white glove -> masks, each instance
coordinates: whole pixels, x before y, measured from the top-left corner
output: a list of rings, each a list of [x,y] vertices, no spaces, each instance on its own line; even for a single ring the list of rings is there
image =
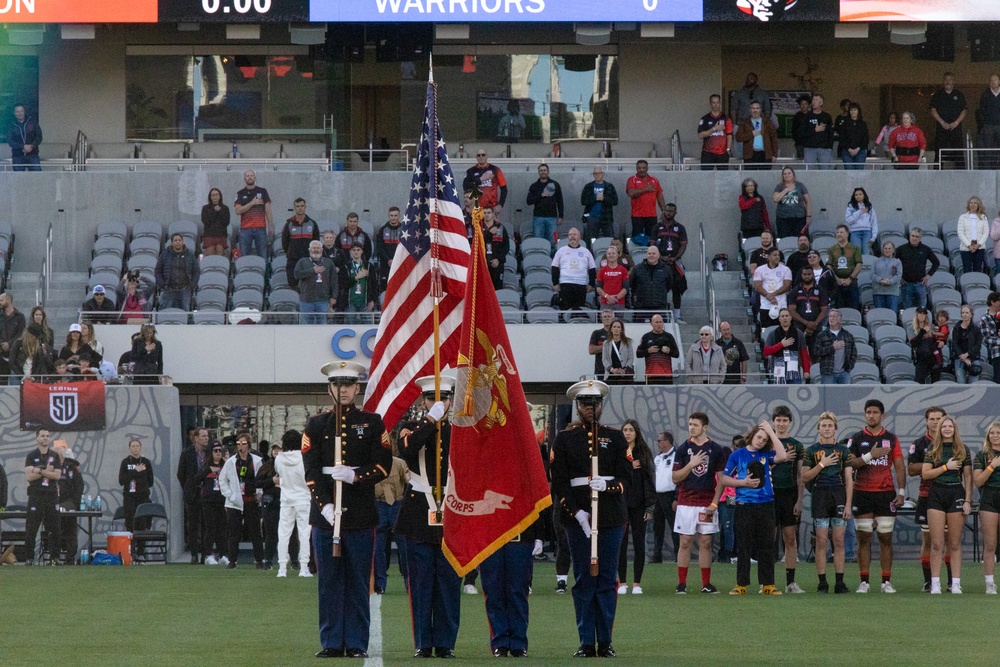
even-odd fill
[[[602,478],[598,477],[590,480],[589,484],[591,489],[600,492],[604,492],[607,488],[607,481]]]
[[[575,515],[575,517],[583,530],[585,537],[589,539],[591,537],[590,514],[583,510],[579,510]]]
[[[334,480],[342,481],[348,484],[352,484],[355,478],[354,470],[350,467],[345,465],[338,465],[333,468],[331,476]]]
[[[436,422],[441,420],[445,413],[445,407],[443,402],[438,401],[431,407],[427,414],[429,418]]]
[[[331,502],[322,507],[321,512],[322,515],[332,527],[334,523],[334,506]]]
[[[533,547],[532,552],[533,557],[541,555],[543,552],[543,541],[539,539],[535,539]]]

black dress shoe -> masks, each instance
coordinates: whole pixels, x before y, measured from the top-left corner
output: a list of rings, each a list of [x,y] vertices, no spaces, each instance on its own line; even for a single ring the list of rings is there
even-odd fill
[[[191,557],[191,564],[198,564],[199,562],[198,552],[192,552]]]
[[[346,653],[346,657],[351,658],[360,658],[364,659],[369,657],[366,651],[360,649],[354,648],[356,649],[347,649]]]
[[[573,657],[582,658],[587,658],[596,657],[597,654],[594,645],[582,644],[579,648],[574,654]]]
[[[496,657],[508,657],[508,647],[497,647],[492,650],[492,654]]]
[[[421,648],[416,650],[413,657],[416,658],[432,658],[432,649],[428,648]]]
[[[228,570],[229,569],[235,569],[237,565],[236,562],[232,561],[230,561],[230,563],[226,566]]]
[[[597,655],[602,658],[615,658],[616,656],[615,652],[613,648],[610,643],[605,644],[603,643],[599,643],[598,648]]]
[[[333,648],[328,648],[320,651],[315,654],[315,658],[336,658],[343,657],[344,653],[343,649]]]
[[[453,650],[449,648],[437,647],[435,651],[438,658],[452,659],[456,658]]]
[[[374,586],[374,593],[381,595],[385,593],[385,589],[381,587],[376,586],[375,588]]]
[[[509,653],[510,657],[515,658],[527,658],[527,649],[511,649]]]

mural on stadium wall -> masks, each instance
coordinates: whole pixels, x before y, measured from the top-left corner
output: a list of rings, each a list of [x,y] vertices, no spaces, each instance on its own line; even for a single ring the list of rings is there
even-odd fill
[[[154,475],[153,502],[163,503],[170,517],[170,550],[173,557],[183,551],[182,497],[175,475],[182,442],[177,388],[166,386],[106,386],[106,429],[102,431],[52,432],[52,439],[65,439],[79,463],[84,480],[84,496],[101,497],[104,517],[94,522],[95,544],[105,544],[105,533],[112,530],[111,519],[122,502],[122,489],[118,482],[119,465],[128,453],[128,440],[134,437],[143,442],[143,455],[152,462]],[[0,392],[0,459],[8,479],[8,507],[24,507],[27,503],[27,485],[23,473],[25,458],[36,445],[34,431],[21,431],[19,421],[20,403],[18,387],[1,387]],[[23,529],[23,522],[4,523],[4,529]],[[86,535],[80,533],[80,548],[86,547]],[[124,530],[119,521],[115,528]]]
[[[698,410],[709,416],[708,435],[722,446],[730,446],[733,436],[744,434],[753,425],[770,416],[775,407],[782,404],[789,406],[793,415],[792,435],[808,447],[816,442],[818,416],[828,410],[838,416],[838,439],[845,439],[865,426],[863,412],[865,400],[876,397],[886,406],[885,428],[898,436],[905,457],[910,444],[924,433],[924,411],[931,406],[939,406],[956,417],[963,440],[972,452],[980,451],[987,426],[998,417],[1000,386],[984,382],[966,386],[953,384],[919,385],[876,385],[854,386],[785,385],[747,386],[742,385],[657,387],[644,386],[612,387],[604,405],[602,423],[619,427],[627,418],[635,418],[641,426],[646,441],[655,449],[655,433],[666,430],[672,431],[678,443],[687,438],[687,415]],[[915,558],[921,541],[919,530],[905,513],[896,524],[895,540],[896,555],[903,558]],[[804,521],[800,530],[800,551],[803,556],[809,551],[809,530],[810,495],[807,491],[804,502]],[[918,477],[908,477],[907,498],[917,498]],[[971,558],[972,532],[966,530],[964,542]]]

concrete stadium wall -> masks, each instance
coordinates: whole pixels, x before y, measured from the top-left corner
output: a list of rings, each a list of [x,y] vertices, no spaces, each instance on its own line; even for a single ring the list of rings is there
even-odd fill
[[[171,561],[179,559],[184,551],[183,530],[183,503],[182,492],[175,476],[182,446],[186,439],[181,432],[178,390],[169,386],[107,386],[106,391],[106,411],[107,427],[104,431],[52,432],[52,439],[65,439],[80,463],[84,481],[84,495],[101,496],[105,518],[95,522],[95,544],[105,544],[105,535],[111,528],[111,518],[122,502],[122,490],[118,482],[119,463],[128,455],[128,440],[137,436],[143,443],[143,455],[153,463],[154,483],[151,499],[166,506],[170,518],[168,543]],[[20,430],[20,388],[0,386],[0,460],[7,474],[9,486],[8,505],[27,505],[27,485],[24,479],[24,459],[36,445],[34,432]],[[80,534],[80,549],[85,547],[85,534]]]
[[[887,409],[884,426],[898,436],[905,458],[910,444],[925,433],[923,413],[933,404],[956,416],[963,441],[973,452],[980,451],[987,426],[997,419],[997,406],[1000,399],[1000,386],[979,383],[969,386],[948,385],[904,386],[895,385],[869,386],[759,386],[613,387],[605,403],[601,422],[618,427],[628,418],[637,419],[647,441],[655,451],[655,434],[670,429],[679,443],[687,438],[687,416],[699,410],[709,416],[708,435],[721,445],[728,446],[733,436],[744,434],[753,425],[770,416],[775,406],[788,405],[793,414],[792,435],[808,446],[815,443],[819,415],[828,409],[838,416],[837,438],[846,438],[864,427],[864,402],[872,397],[881,400]],[[911,516],[904,516],[897,522],[894,541],[897,557],[916,558],[920,545],[919,528],[915,527]],[[804,503],[804,518],[800,535],[800,551],[807,552],[812,499],[807,491]],[[919,479],[908,476],[907,496],[916,499]],[[967,549],[971,547],[971,531],[965,531],[964,542]]]

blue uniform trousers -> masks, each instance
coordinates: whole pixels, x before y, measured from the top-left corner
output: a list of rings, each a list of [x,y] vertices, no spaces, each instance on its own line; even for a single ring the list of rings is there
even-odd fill
[[[509,542],[483,561],[479,567],[482,588],[491,635],[491,649],[501,648],[527,650],[527,634],[529,615],[528,598],[533,566],[532,548],[533,541]]]
[[[408,539],[406,543],[406,556],[409,592],[415,648],[420,649],[443,648],[454,649],[457,637],[460,615],[461,579],[446,558],[439,545]]]
[[[375,587],[385,590],[387,585],[390,545],[386,543],[391,536],[397,545],[400,571],[405,580],[405,543],[401,535],[393,535],[393,530],[401,505],[399,501],[391,505],[378,500],[377,507],[379,522],[376,533],[375,556]]]
[[[312,531],[312,541],[318,573],[319,623],[321,645],[325,649],[368,649],[370,620],[369,595],[369,584],[372,571],[375,535],[375,529],[341,530],[341,557],[335,558],[332,554],[333,530],[313,526]]]
[[[617,604],[617,570],[620,547],[624,532],[624,526],[600,528],[598,539],[598,576],[590,576],[590,553],[591,541],[576,522],[565,526],[573,567],[575,581],[572,591],[579,635],[581,644],[592,645],[596,643],[610,643]]]

